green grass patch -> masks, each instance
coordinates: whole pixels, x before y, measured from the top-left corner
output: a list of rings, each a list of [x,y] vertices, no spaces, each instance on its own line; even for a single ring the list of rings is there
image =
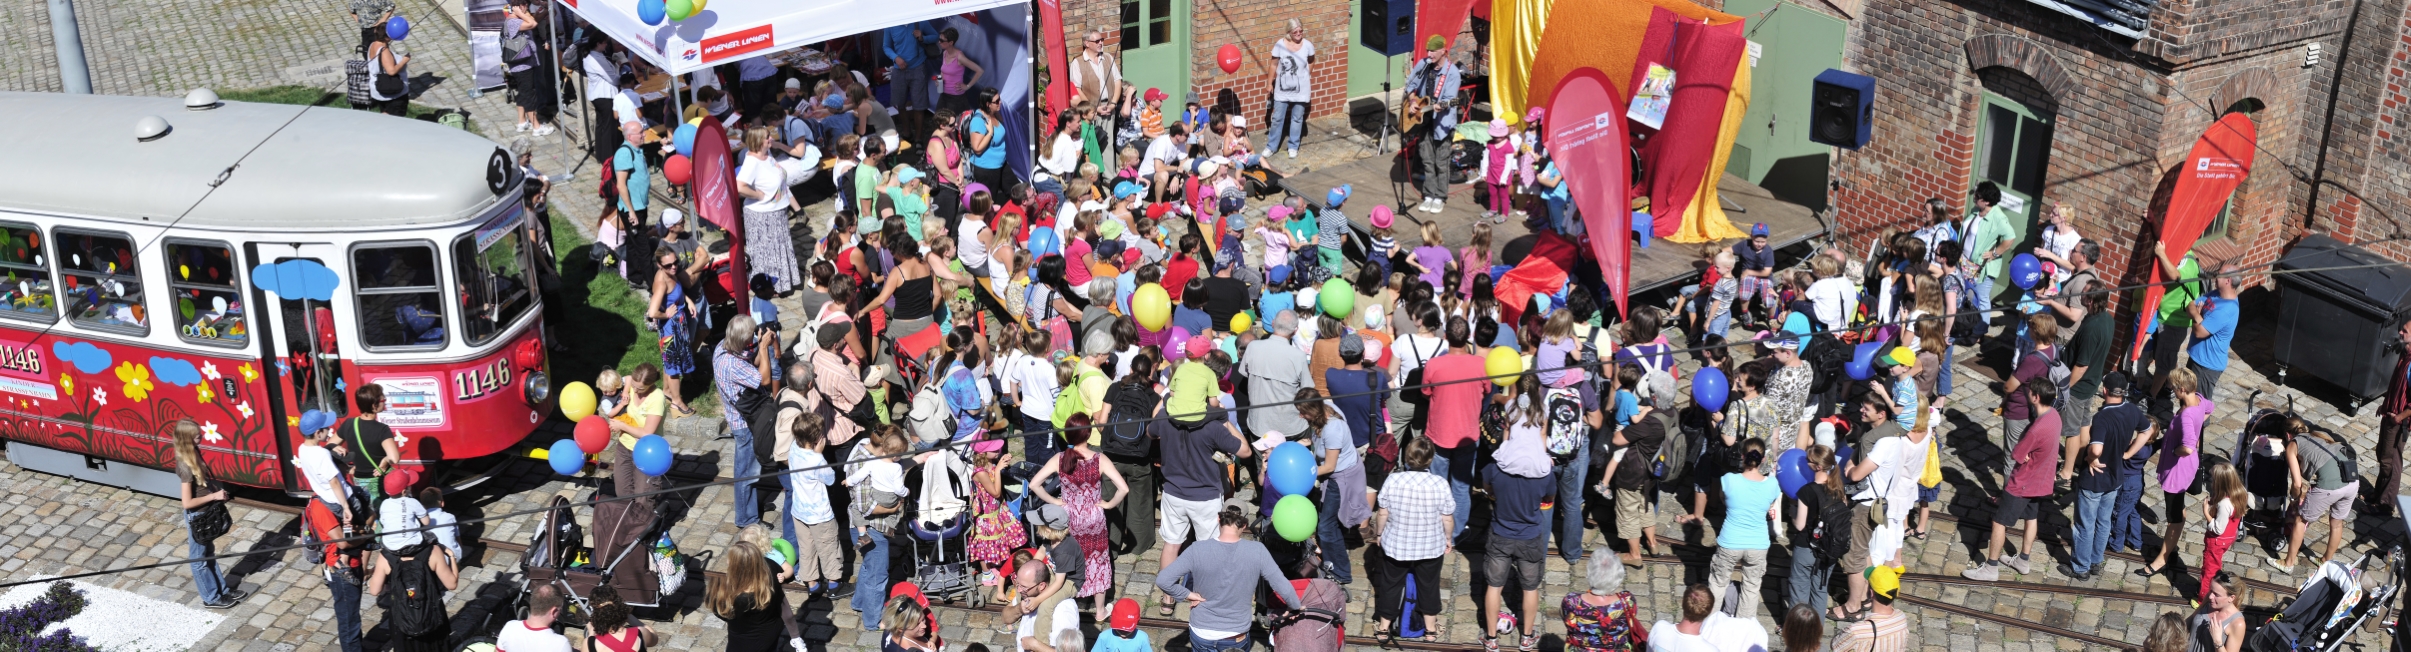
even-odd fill
[[[350,105],[342,93],[315,87],[296,85],[280,85],[264,88],[232,90],[219,92],[221,100],[271,104],[302,105],[350,109]],[[409,118],[429,121],[433,121],[447,110],[415,103],[408,104],[407,114]],[[470,132],[483,134],[474,121],[465,122]]]
[[[572,381],[592,383],[603,368],[615,369],[624,375],[640,363],[661,364],[659,338],[644,318],[651,297],[632,288],[616,271],[601,268],[588,254],[592,241],[584,238],[568,218],[557,210],[553,212],[551,235],[561,287],[558,294],[564,319],[552,329],[568,350],[554,353],[552,364],[556,386]],[[711,377],[701,365],[704,355],[697,354],[698,369],[685,378],[681,388],[691,407],[699,411],[717,410],[717,393],[711,390]]]

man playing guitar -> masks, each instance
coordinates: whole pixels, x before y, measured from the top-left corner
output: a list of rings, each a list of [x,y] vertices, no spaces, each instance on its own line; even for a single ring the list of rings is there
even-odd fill
[[[1414,146],[1424,178],[1420,190],[1425,198],[1415,209],[1431,213],[1440,213],[1448,197],[1451,159],[1450,145],[1457,119],[1452,109],[1459,98],[1462,70],[1449,56],[1448,39],[1435,34],[1427,40],[1425,57],[1413,65],[1406,79],[1405,98],[1402,103],[1401,132]]]

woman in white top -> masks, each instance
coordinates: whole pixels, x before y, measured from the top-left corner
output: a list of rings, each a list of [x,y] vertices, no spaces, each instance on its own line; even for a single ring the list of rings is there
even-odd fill
[[[2038,231],[2039,246],[2032,253],[2042,260],[2054,263],[2056,267],[2055,280],[2064,281],[2074,270],[2067,258],[2083,238],[2072,225],[2072,210],[2066,203],[2055,203],[2047,214],[2043,228]]]
[[[770,155],[770,146],[774,138],[769,128],[758,126],[744,131],[745,158],[738,172],[738,193],[745,198],[745,254],[753,271],[770,277],[773,290],[781,295],[789,292],[803,277],[797,265],[787,211],[799,207],[789,191],[784,170]]]
[[[1082,145],[1076,136],[1082,125],[1081,117],[1077,111],[1065,111],[1058,114],[1054,138],[1042,144],[1039,159],[1039,168],[1048,176],[1038,177],[1038,181],[1066,179],[1075,174],[1082,154]]]

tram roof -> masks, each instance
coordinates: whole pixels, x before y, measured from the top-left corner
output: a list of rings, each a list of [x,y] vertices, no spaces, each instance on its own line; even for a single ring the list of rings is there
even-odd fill
[[[227,102],[211,110],[188,110],[181,99],[0,91],[0,116],[18,127],[0,133],[0,208],[91,217],[128,222],[264,231],[348,231],[460,223],[474,218],[502,197],[488,185],[488,160],[501,150],[495,143],[473,134],[427,122],[341,108]],[[136,139],[136,124],[145,116],[159,116],[172,127],[166,135],[147,142]],[[242,162],[213,193],[209,184],[237,160]],[[503,156],[511,184],[517,182],[516,163]]]

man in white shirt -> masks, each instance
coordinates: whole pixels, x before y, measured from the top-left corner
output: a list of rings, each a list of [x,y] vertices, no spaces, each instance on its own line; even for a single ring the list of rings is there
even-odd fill
[[[1682,599],[1682,619],[1680,623],[1672,623],[1662,620],[1656,622],[1649,630],[1649,643],[1651,652],[1720,652],[1718,648],[1704,637],[1705,622],[1715,610],[1716,601],[1709,587],[1704,584],[1690,584]]]
[[[1053,365],[1046,358],[1024,354],[1014,359],[1004,368],[1002,380],[1005,392],[1016,399],[1027,431],[1035,432],[1025,436],[1025,455],[1028,464],[1043,464],[1052,458],[1057,450],[1056,439],[1050,431],[1057,393],[1061,392]],[[1044,331],[1037,331],[1035,336],[1045,337]]]
[[[1019,613],[1015,634],[1016,650],[1023,652],[1080,652],[1077,648],[1065,650],[1056,644],[1067,631],[1076,639],[1081,635],[1079,627],[1080,614],[1077,601],[1068,599],[1074,587],[1066,585],[1059,592],[1060,596],[1031,595],[1042,590],[1052,578],[1052,573],[1045,564],[1033,559],[1018,565],[1013,580],[1017,597],[1007,610]],[[1046,618],[1045,629],[1039,630],[1040,617]]]
[[[1162,201],[1169,183],[1188,157],[1188,134],[1184,125],[1177,122],[1168,126],[1166,134],[1151,141],[1145,151],[1138,171],[1141,176],[1150,179],[1152,183],[1150,201]]]
[[[554,631],[553,626],[564,604],[564,598],[556,584],[540,584],[531,591],[528,600],[528,617],[506,624],[496,636],[495,648],[503,652],[571,652],[571,644],[563,634]]]
[[[296,452],[295,463],[313,494],[333,512],[342,516],[344,523],[354,523],[355,514],[351,512],[347,495],[352,486],[344,477],[342,469],[334,462],[338,456],[331,450],[342,443],[332,430],[337,420],[332,414],[317,410],[307,410],[300,419],[299,424],[305,440]]]
[[[617,46],[611,39],[597,35],[591,50],[583,59],[581,65],[584,75],[585,97],[588,102],[593,132],[590,139],[591,152],[598,162],[608,167],[612,155],[618,148],[621,138],[617,122],[605,118],[613,113],[613,102],[619,91],[620,65],[610,57]]]
[[[1702,625],[1702,638],[1719,652],[1766,652],[1768,648],[1768,634],[1765,628],[1754,619],[1744,619],[1728,615],[1720,610],[1711,614]]]

